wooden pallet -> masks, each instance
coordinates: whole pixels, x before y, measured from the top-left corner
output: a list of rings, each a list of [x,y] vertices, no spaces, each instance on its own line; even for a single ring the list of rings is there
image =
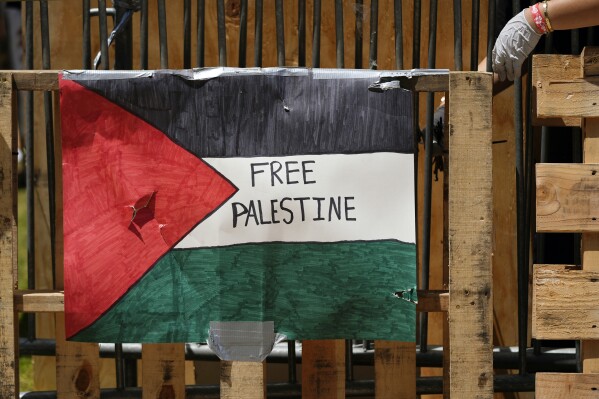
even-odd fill
[[[448,316],[445,397],[464,398],[491,398],[493,393],[492,342],[492,201],[491,124],[492,80],[490,74],[462,72],[405,80],[403,84],[415,92],[430,91],[446,91],[449,107],[449,137],[450,143],[448,179],[448,227],[449,291],[419,292],[419,312],[447,311]],[[18,335],[16,317],[19,312],[55,313],[57,340],[57,389],[59,398],[85,397],[100,398],[98,345],[69,342],[64,340],[63,297],[60,285],[55,290],[37,291],[17,291],[16,222],[16,130],[15,100],[17,91],[51,91],[57,99],[57,71],[0,72],[0,369],[0,398],[18,397]],[[345,357],[344,341],[303,341],[302,398],[345,398]],[[375,382],[377,398],[416,398],[415,344],[377,340],[375,344]],[[144,398],[183,398],[185,393],[183,344],[142,345],[142,389]],[[266,389],[264,364],[223,362],[221,366],[221,398],[265,398]],[[60,282],[62,250],[57,242],[57,280]],[[61,224],[61,199],[57,198],[57,230]],[[55,148],[60,149],[60,127],[57,122]],[[61,193],[60,170],[56,169],[57,193]],[[60,168],[60,153],[57,149],[56,164]],[[58,100],[54,111],[59,112]]]
[[[536,123],[542,125],[581,126],[583,134],[583,164],[538,164],[536,172],[537,199],[536,222],[538,232],[565,232],[582,233],[582,266],[558,265],[535,265],[533,276],[533,299],[532,322],[533,336],[539,339],[573,339],[582,340],[582,352],[583,374],[551,373],[536,374],[536,398],[599,398],[599,343],[595,342],[599,337],[599,313],[597,306],[599,295],[599,50],[595,48],[585,48],[580,56],[538,55],[533,60],[533,88],[536,101]]]

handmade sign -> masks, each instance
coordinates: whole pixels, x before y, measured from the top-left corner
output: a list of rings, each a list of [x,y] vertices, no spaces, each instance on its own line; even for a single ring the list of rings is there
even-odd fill
[[[275,331],[292,339],[360,338],[414,341],[416,280],[412,95],[399,89],[376,94],[367,89],[381,74],[367,71],[253,70],[218,69],[174,72],[65,73],[60,81],[62,123],[66,334],[72,340],[102,342],[205,342],[211,321],[273,321]]]

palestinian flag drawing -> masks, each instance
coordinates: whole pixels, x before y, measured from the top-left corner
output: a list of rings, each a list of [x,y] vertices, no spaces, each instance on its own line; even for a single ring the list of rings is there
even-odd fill
[[[206,342],[211,321],[274,321],[275,331],[292,339],[323,339],[336,338],[414,340],[416,272],[412,95],[399,89],[375,94],[367,88],[379,78],[381,72],[321,70],[253,70],[217,69],[197,71],[64,73],[60,81],[62,125],[66,334],[70,340],[100,342]]]

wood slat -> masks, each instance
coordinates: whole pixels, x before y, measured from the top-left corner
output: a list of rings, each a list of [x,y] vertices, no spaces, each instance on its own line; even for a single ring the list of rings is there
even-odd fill
[[[599,164],[537,164],[536,177],[537,232],[599,232]]]
[[[56,290],[16,290],[14,293],[14,303],[15,309],[19,312],[30,312],[34,313],[53,312],[64,312],[64,292]],[[446,312],[449,304],[449,293],[445,290],[438,290],[422,291],[418,290],[418,303],[416,309],[419,312]]]
[[[492,165],[490,161],[492,153],[492,74],[455,72],[450,75],[449,100],[452,105],[449,111],[450,168],[449,179],[449,322],[450,357],[449,364],[450,396],[457,398],[493,398],[493,372],[492,359],[493,337],[492,280]]]
[[[562,117],[594,118],[599,117],[599,77],[591,77],[587,78],[575,78],[560,80],[537,81],[537,116],[541,118],[554,117]]]
[[[14,294],[14,302],[16,310],[20,312],[60,312],[64,311],[64,295],[63,291],[53,290],[16,290]],[[428,290],[430,291],[418,290],[418,303],[416,308],[418,312],[447,312],[449,301],[449,294],[447,290]]]
[[[599,75],[599,47],[585,47],[581,55],[581,71],[580,76],[586,77]]]
[[[584,374],[562,373],[537,373],[535,381],[535,397],[538,399],[561,399],[565,398],[588,399],[597,399],[599,396],[599,374]]]
[[[599,339],[599,310],[597,306],[599,299],[599,270],[583,270],[579,267],[566,265],[535,265],[533,275],[533,291],[532,330],[533,336],[538,339]]]
[[[565,80],[577,76],[581,67],[580,57],[571,55],[533,55],[533,62],[532,80],[533,84],[532,91],[534,112],[533,113],[533,124],[537,126],[572,126],[581,127],[581,119],[576,117],[556,117],[559,115],[555,115],[548,117],[538,115],[537,106],[537,99],[546,97],[544,92],[545,84],[551,80]]]
[[[52,70],[34,70],[30,71],[22,71],[14,72],[13,76],[14,84],[17,90],[34,91],[54,91],[58,90],[58,74],[62,71]],[[449,76],[448,72],[447,74],[415,76],[410,78],[406,77],[402,77],[398,79],[402,88],[418,92],[444,92],[448,90]]]
[[[417,312],[446,312],[448,308],[449,304],[449,294],[448,290],[418,290],[418,303],[416,307]]]
[[[256,362],[222,361],[221,366],[220,385],[221,399],[235,399],[239,398],[256,399],[262,399],[266,398],[266,367],[264,362]]]
[[[599,163],[599,119],[584,119],[582,132],[583,142],[583,160],[585,164],[591,163],[595,164]],[[583,270],[597,272],[599,271],[599,233],[595,232],[593,233],[583,233],[581,238],[582,256],[582,266]],[[599,343],[595,341],[581,341],[581,358],[584,373],[599,373]]]
[[[97,344],[88,344],[72,342],[67,342],[64,333],[64,313],[57,313],[55,317],[56,321],[56,375],[57,395],[58,399],[84,398],[95,399],[100,399],[99,364],[99,349]]]
[[[13,73],[13,78],[14,86],[17,90],[32,91],[53,91],[58,90],[58,74],[61,71],[53,70],[33,70],[29,71],[19,71]]]
[[[183,344],[142,344],[142,399],[149,399],[164,398],[173,399],[185,399],[185,352]]]
[[[375,397],[378,399],[416,399],[416,343],[378,340],[375,343],[374,361],[375,373]]]
[[[36,313],[45,312],[64,312],[64,295],[62,291],[50,290],[17,290],[14,294],[14,303],[15,309],[19,312],[32,312]]]
[[[446,74],[415,76],[410,78],[404,77],[399,78],[400,86],[405,89],[417,92],[447,92],[449,85],[449,73],[444,73]]]
[[[302,343],[302,399],[318,399],[322,398],[333,399],[345,399],[345,340],[304,340]]]
[[[17,281],[17,265],[16,194],[17,190],[16,181],[16,118],[13,106],[15,99],[11,82],[11,74],[1,72],[0,77],[0,219],[0,398],[17,398],[19,390],[18,379],[18,326],[13,308],[13,291],[16,287]]]

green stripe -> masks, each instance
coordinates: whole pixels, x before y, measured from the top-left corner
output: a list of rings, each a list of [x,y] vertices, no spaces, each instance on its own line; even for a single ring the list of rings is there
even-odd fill
[[[274,320],[276,332],[284,334],[291,339],[326,339],[341,338],[415,341],[415,303],[395,298],[393,292],[414,288],[416,284],[415,245],[391,241],[375,242],[243,244],[238,246],[170,251],[118,302],[95,323],[72,338],[78,341],[105,342],[205,342],[210,321],[263,321]]]

